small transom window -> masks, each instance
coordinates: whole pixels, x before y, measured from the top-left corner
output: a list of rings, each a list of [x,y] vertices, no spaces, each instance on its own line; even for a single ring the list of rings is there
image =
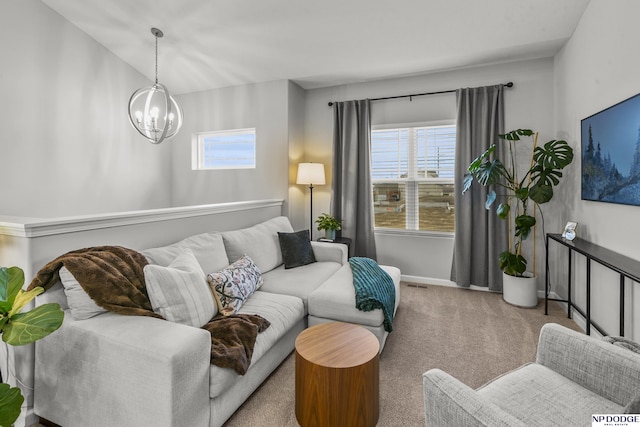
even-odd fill
[[[254,169],[256,166],[256,132],[255,128],[249,128],[245,129],[240,129],[206,132],[196,134],[194,139],[193,170],[235,169]]]

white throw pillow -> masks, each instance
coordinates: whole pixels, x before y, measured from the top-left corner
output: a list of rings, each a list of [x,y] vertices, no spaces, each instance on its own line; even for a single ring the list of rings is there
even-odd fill
[[[59,270],[59,274],[63,287],[64,292],[67,298],[67,302],[72,316],[75,320],[84,320],[98,315],[109,311],[99,306],[92,300],[69,270],[63,266]]]
[[[181,254],[167,267],[149,264],[144,267],[144,273],[147,290],[153,310],[168,320],[173,322],[197,327],[201,327],[212,319],[216,313],[216,305],[206,279],[206,276],[192,251],[186,251]]]

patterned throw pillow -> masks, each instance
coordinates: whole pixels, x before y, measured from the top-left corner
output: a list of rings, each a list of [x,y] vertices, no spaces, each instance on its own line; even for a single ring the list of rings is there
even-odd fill
[[[226,268],[217,272],[211,273],[207,276],[208,281],[217,303],[219,311],[225,315],[235,314],[249,297],[262,285],[263,279],[260,271],[250,257],[244,255],[238,260],[230,265]]]

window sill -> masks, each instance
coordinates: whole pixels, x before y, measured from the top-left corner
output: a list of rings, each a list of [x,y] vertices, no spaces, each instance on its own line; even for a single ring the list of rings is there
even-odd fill
[[[374,235],[391,235],[402,236],[425,237],[429,237],[448,238],[453,239],[456,233],[452,232],[446,232],[434,231],[416,230],[398,229],[388,228],[374,228]]]

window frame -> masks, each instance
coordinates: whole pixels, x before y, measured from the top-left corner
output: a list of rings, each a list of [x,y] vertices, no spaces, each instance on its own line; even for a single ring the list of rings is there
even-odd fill
[[[418,186],[420,182],[453,184],[455,187],[455,177],[451,178],[439,178],[417,177],[415,171],[416,164],[410,162],[407,169],[412,171],[415,177],[409,178],[412,174],[410,171],[407,178],[374,179],[371,175],[372,193],[373,187],[376,183],[392,183],[405,184],[405,192],[413,191],[415,195],[418,191]],[[418,228],[406,228],[410,225],[407,217],[407,222],[404,229],[400,228],[376,227],[374,218],[374,232],[379,234],[400,235],[415,235],[441,237],[453,237],[456,231],[421,230]],[[371,132],[383,130],[447,126],[456,126],[456,120],[453,119],[449,120],[444,120],[420,122],[383,124],[371,126]],[[412,209],[419,209],[419,205],[416,198],[412,202]],[[412,215],[415,220],[415,225],[419,226],[419,214]],[[414,188],[409,190],[409,184],[414,184]],[[409,198],[406,196],[407,204],[409,204]],[[411,152],[407,157],[412,157]],[[371,135],[371,141],[373,141],[373,135]]]
[[[254,126],[249,128],[242,128],[197,132],[192,135],[192,170],[197,171],[210,171],[233,170],[248,170],[257,168],[258,138],[258,133]],[[204,167],[204,142],[205,138],[215,135],[219,136],[227,134],[228,136],[246,134],[253,134],[253,165],[236,165],[222,166]]]

